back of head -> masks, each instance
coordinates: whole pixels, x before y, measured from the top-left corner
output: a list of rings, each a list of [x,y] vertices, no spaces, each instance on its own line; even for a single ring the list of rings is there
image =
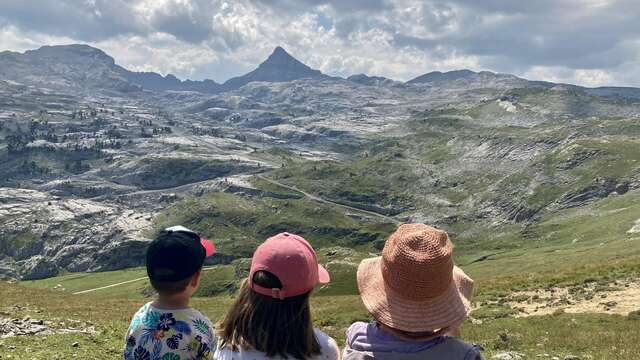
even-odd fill
[[[213,244],[202,238],[196,233],[183,227],[178,226],[165,229],[153,240],[147,249],[146,258],[146,266],[151,285],[160,294],[171,295],[180,293],[185,290],[191,279],[202,268],[205,258],[212,255],[214,251]]]
[[[243,281],[237,298],[231,309],[223,320],[217,327],[220,340],[220,347],[229,347],[236,352],[240,347],[262,352],[269,356],[293,357],[297,359],[303,359],[320,354],[320,346],[315,336],[312,323],[309,302],[310,292],[295,296],[282,299],[257,293],[249,286],[248,281]],[[263,288],[274,289],[282,289],[282,284],[278,277],[267,271],[257,271],[251,276],[252,283]]]

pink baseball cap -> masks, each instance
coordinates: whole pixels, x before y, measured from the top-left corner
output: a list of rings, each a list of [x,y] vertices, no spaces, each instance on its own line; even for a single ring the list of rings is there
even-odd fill
[[[257,248],[253,256],[248,282],[251,288],[259,294],[281,299],[302,295],[314,289],[316,285],[320,283],[324,284],[330,282],[330,276],[326,269],[318,263],[316,253],[310,244],[303,238],[297,235],[284,232],[269,238]],[[282,284],[282,289],[275,289],[265,288],[253,283],[253,276],[258,271],[267,271],[276,276]]]

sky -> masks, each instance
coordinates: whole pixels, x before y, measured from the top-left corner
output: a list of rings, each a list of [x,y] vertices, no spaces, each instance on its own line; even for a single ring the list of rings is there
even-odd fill
[[[157,72],[197,80],[208,78],[220,82],[251,70],[268,56],[276,46],[281,46],[301,61],[330,75],[342,76],[363,73],[404,81],[431,71],[444,71],[464,68],[509,73],[530,79],[570,83],[588,86],[640,86],[640,2],[636,0],[452,0],[446,1],[414,0],[44,0],[0,0],[0,50],[24,51],[44,45],[84,43],[100,48],[115,58],[117,63],[131,70]]]

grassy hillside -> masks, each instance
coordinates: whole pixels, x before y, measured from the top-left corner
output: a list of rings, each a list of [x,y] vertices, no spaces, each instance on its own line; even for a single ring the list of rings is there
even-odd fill
[[[359,221],[349,216],[341,209],[333,205],[311,202],[305,199],[285,199],[250,197],[221,193],[211,193],[201,197],[188,199],[173,206],[155,220],[155,228],[158,230],[174,224],[183,224],[198,231],[214,240],[218,246],[219,253],[235,257],[250,257],[257,245],[269,236],[285,231],[296,233],[306,237],[315,247],[344,246],[360,249],[364,251],[373,251],[376,244],[380,244],[393,229],[391,224]]]
[[[488,304],[505,298],[516,289],[544,287],[554,284],[576,285],[589,281],[601,281],[640,276],[640,257],[617,261],[611,261],[595,266],[576,267],[571,271],[560,272],[554,271],[488,278],[480,277],[477,282],[476,302],[481,307],[472,314],[477,320],[467,322],[462,329],[463,337],[484,346],[487,357],[501,351],[518,351],[529,358],[545,353],[562,358],[568,355],[598,359],[632,359],[640,348],[637,340],[640,335],[640,324],[635,316],[596,314],[567,314],[560,312],[552,315],[515,318],[512,310],[505,306]],[[115,359],[121,350],[123,336],[131,316],[140,305],[149,300],[146,281],[100,290],[82,295],[71,295],[70,290],[81,290],[138,277],[142,269],[85,275],[82,279],[71,275],[15,285],[1,284],[0,310],[8,316],[19,318],[26,316],[51,321],[53,329],[71,325],[80,328],[95,327],[96,334],[60,334],[40,337],[34,342],[32,337],[15,337],[0,340],[0,347],[7,358],[21,359],[27,356],[37,359],[48,359],[55,355],[61,358],[75,356],[82,358]],[[319,288],[312,300],[315,323],[343,343],[345,330],[352,321],[369,321],[368,316],[347,277],[331,268],[330,261],[323,255],[323,262],[328,263],[334,277],[332,287],[344,290],[350,288],[349,293],[335,294],[330,288]],[[194,300],[194,306],[202,310],[214,321],[220,319],[232,300],[231,296],[222,292],[213,297],[202,297],[203,293],[241,277],[242,272],[236,271],[247,264],[236,264],[215,267],[205,272],[200,296]],[[473,273],[475,266],[465,266],[466,272]],[[58,284],[67,290],[51,290]],[[500,268],[501,260],[496,258],[494,266]],[[75,347],[71,345],[76,342],[80,343]]]
[[[567,208],[542,218],[522,232],[519,226],[505,225],[484,229],[485,238],[461,241],[455,236],[457,262],[476,280],[474,321],[464,324],[463,337],[482,345],[488,357],[502,351],[516,351],[530,358],[544,353],[562,358],[569,355],[597,359],[633,359],[639,348],[640,327],[636,315],[554,313],[542,316],[516,317],[518,310],[506,304],[516,291],[542,289],[560,286],[576,288],[595,282],[605,289],[611,281],[640,278],[640,234],[628,232],[639,217],[640,191],[635,190],[578,208]],[[37,343],[26,337],[2,339],[0,345],[14,358],[22,358],[27,352],[35,358],[48,358],[53,352],[61,357],[76,355],[108,359],[117,358],[129,319],[138,306],[149,300],[151,291],[144,277],[144,268],[91,274],[69,274],[54,278],[12,285],[2,284],[1,310],[13,317],[29,316],[54,322],[78,320],[83,327],[96,326],[97,334],[68,334],[42,337]],[[169,216],[182,216],[179,220],[224,239],[236,234],[243,234],[256,242],[263,238],[263,226],[273,220],[258,215],[262,206],[276,206],[289,224],[297,226],[317,245],[320,260],[332,274],[332,283],[317,290],[313,298],[315,323],[343,343],[345,329],[354,321],[369,319],[356,294],[355,271],[358,263],[375,249],[371,243],[353,248],[348,234],[338,240],[344,246],[336,246],[331,236],[317,232],[315,226],[322,227],[322,217],[318,221],[302,220],[313,218],[295,216],[313,204],[302,200],[262,200],[227,194],[213,194],[196,201],[190,200],[178,204],[159,220],[170,221]],[[216,322],[228,307],[238,283],[247,273],[249,261],[240,259],[226,265],[218,265],[207,269],[194,303]],[[345,215],[344,209],[320,204],[327,218],[346,229],[376,229],[373,222],[366,226]],[[130,280],[136,281],[79,295],[72,292],[96,288]],[[221,241],[219,250],[233,249],[237,244]],[[201,213],[214,214],[206,217],[194,216]],[[97,303],[101,311],[93,311]]]

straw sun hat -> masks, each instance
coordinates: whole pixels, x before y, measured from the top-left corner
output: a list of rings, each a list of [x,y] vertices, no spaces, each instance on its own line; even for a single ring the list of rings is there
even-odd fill
[[[459,268],[454,265],[452,255],[453,245],[445,232],[423,224],[403,224],[387,240],[381,257],[363,260],[358,268],[357,277],[358,286],[363,303],[372,316],[379,322],[394,329],[410,332],[421,332],[453,330],[464,321],[471,309],[470,302],[473,290],[473,281]]]

